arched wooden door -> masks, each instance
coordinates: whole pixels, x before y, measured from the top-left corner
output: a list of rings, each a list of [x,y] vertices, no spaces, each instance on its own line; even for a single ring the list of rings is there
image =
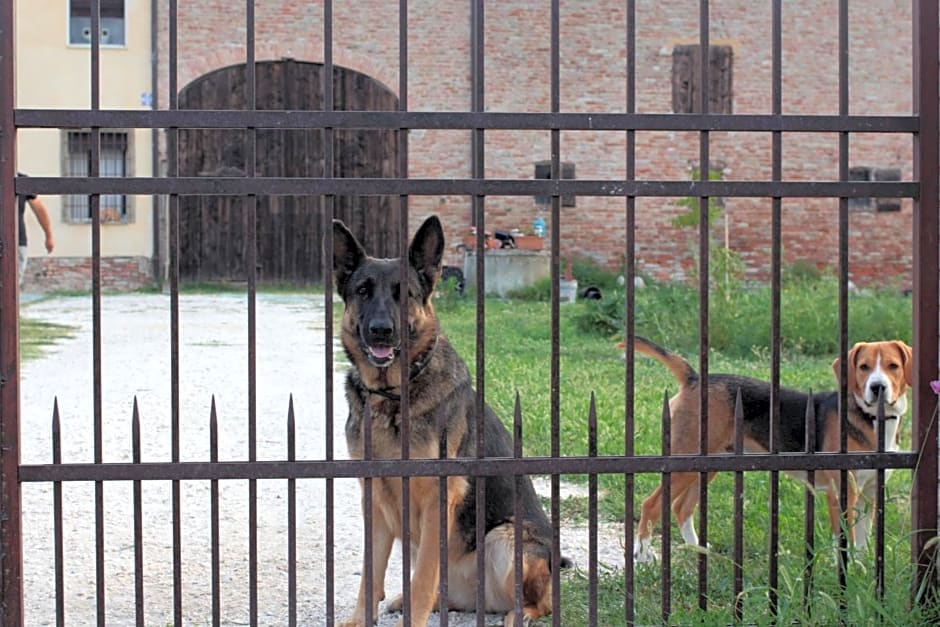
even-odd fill
[[[323,280],[322,253],[322,226],[323,198],[315,196],[259,196],[256,223],[258,280],[269,283],[318,283]],[[246,279],[245,200],[239,196],[189,196],[180,198],[180,277],[193,281],[241,281]],[[280,177],[325,177],[322,129],[260,129],[256,131],[256,175]],[[256,63],[257,109],[262,110],[322,110],[321,64],[286,60]],[[240,176],[245,173],[246,131],[230,129],[181,129],[178,136],[180,176]],[[398,151],[397,131],[378,129],[339,129],[334,132],[334,177],[397,177]],[[373,255],[391,257],[398,255],[399,221],[396,202],[391,197],[349,196],[334,199],[334,213],[351,228]],[[179,109],[220,110],[245,108],[246,64],[218,69],[191,82],[179,95]],[[396,110],[398,98],[376,80],[350,69],[333,67],[334,110]]]

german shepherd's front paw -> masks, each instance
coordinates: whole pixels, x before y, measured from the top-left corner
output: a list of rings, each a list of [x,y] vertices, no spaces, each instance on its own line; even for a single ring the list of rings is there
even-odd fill
[[[364,620],[360,617],[350,619],[337,623],[337,627],[366,627]]]
[[[388,613],[393,613],[402,611],[403,605],[403,595],[398,595],[387,603],[385,610]]]

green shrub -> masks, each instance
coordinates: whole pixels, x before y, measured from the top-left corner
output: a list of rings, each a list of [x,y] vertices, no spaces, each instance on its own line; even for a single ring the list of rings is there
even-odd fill
[[[827,275],[815,280],[808,277],[786,282],[781,287],[781,344],[784,351],[811,356],[835,355],[839,348],[838,280]],[[709,340],[711,348],[731,356],[746,357],[763,352],[770,346],[771,320],[771,292],[768,286],[745,288],[738,284],[737,289],[724,292],[715,285],[709,299]],[[653,285],[636,291],[635,332],[681,352],[695,352],[699,344],[699,298],[697,288],[687,285]],[[912,337],[911,300],[894,291],[881,290],[850,293],[848,330],[850,343],[880,339],[900,339],[909,343]],[[586,303],[576,315],[576,324],[580,330],[610,337],[621,337],[624,327],[624,293],[619,291],[606,293],[603,300]]]

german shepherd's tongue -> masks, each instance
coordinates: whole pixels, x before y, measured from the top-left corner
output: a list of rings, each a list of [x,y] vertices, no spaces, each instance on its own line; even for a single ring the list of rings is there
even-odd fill
[[[370,346],[369,349],[373,356],[378,359],[383,360],[391,357],[393,353],[393,348],[384,346]]]

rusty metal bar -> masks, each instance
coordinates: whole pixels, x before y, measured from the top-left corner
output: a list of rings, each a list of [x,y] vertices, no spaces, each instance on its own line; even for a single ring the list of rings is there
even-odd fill
[[[874,510],[875,542],[875,593],[877,599],[881,604],[884,600],[885,572],[884,536],[885,526],[885,469],[876,469],[876,485]],[[885,452],[885,430],[886,426],[884,389],[881,389],[878,395],[876,418],[877,432],[877,452]],[[872,504],[863,504],[864,507],[868,507]]]
[[[340,460],[258,461],[253,463],[244,461],[202,462],[147,462],[140,464],[117,462],[98,464],[84,463],[52,464],[24,464],[20,466],[20,482],[123,480],[228,480],[306,478],[343,478],[457,475],[492,476],[518,473],[529,474],[597,474],[754,471],[771,471],[841,469],[914,468],[918,461],[917,452],[804,454],[782,452],[778,454],[751,453],[741,456],[714,454],[703,458],[696,455],[641,455],[628,458],[604,456],[594,459],[584,456],[528,457],[518,460],[506,457],[480,459],[473,457],[450,458],[446,460],[428,459],[390,460],[386,459]]]
[[[81,109],[38,109],[22,108],[14,111],[15,124],[20,128],[80,128],[84,127],[161,128],[242,129],[247,127],[286,129],[320,128],[465,130],[480,129],[518,130],[669,131],[787,132],[795,133],[844,132],[884,133],[916,133],[920,128],[917,116],[873,116],[734,114],[682,114],[579,112],[497,112],[478,110],[464,112],[406,111],[334,111],[264,110],[252,111],[230,110],[122,110],[92,111]]]
[[[398,112],[408,111],[408,0],[399,0],[399,37],[398,41],[399,89]],[[412,537],[410,523],[402,523],[402,573],[403,623],[410,624],[411,620]],[[400,253],[399,274],[400,286],[408,285],[410,275],[408,247],[409,243],[409,223],[408,198],[405,193],[398,196],[399,212],[399,249]],[[409,376],[401,375],[401,459],[410,459],[410,436],[411,432]],[[446,501],[441,501],[441,516],[445,524],[441,529],[443,559],[441,566],[440,592],[441,608],[446,608],[446,564],[446,520],[447,512]],[[407,179],[408,165],[408,130],[400,127],[397,132],[399,177]],[[411,521],[410,478],[402,477],[402,521]],[[411,336],[407,333],[402,333],[399,360],[404,374],[408,371],[410,344]],[[411,325],[408,316],[411,310],[403,306],[400,311],[400,329],[408,329]],[[442,498],[446,498],[447,477],[441,477]],[[443,625],[447,614],[446,609],[441,612]],[[446,458],[446,442],[443,453]]]
[[[553,193],[551,198],[550,269],[551,282],[550,309],[550,405],[551,457],[560,457],[560,292],[560,235],[561,227],[560,206],[560,195]],[[550,90],[550,111],[557,114],[560,110],[560,0],[551,0]],[[551,480],[552,565],[561,565],[560,542],[560,474],[552,473]],[[550,133],[551,155],[551,179],[556,185],[562,177],[560,159],[561,143],[559,129],[552,129]],[[560,627],[561,605],[560,568],[552,568],[552,627]]]
[[[173,184],[166,192],[170,194],[168,203],[169,235],[169,269],[171,330],[170,337],[171,369],[171,460],[178,464],[180,457],[180,372],[179,349],[180,344],[179,321],[179,285],[180,273],[179,262],[180,216],[179,195]],[[175,624],[182,624],[182,584],[180,488],[179,481],[174,481],[171,486],[172,509],[174,617]],[[177,0],[169,0],[168,109],[178,110],[178,23]],[[178,146],[179,128],[170,126],[167,130],[167,180],[175,184],[179,177]]]
[[[524,493],[523,486],[524,476],[518,474],[514,477],[513,488],[513,545],[514,619],[513,624],[525,624],[523,620],[523,545],[522,522],[524,513],[522,509],[522,500],[520,496]],[[518,392],[515,396],[512,439],[513,447],[513,459],[522,459],[522,422],[520,398]]]
[[[290,627],[296,627],[297,621],[297,573],[296,556],[297,534],[296,495],[296,479],[290,477],[287,481],[287,515],[288,533],[287,546],[288,588],[288,623]],[[287,424],[287,461],[292,462],[296,460],[296,439],[293,397],[291,393],[289,401]]]
[[[475,400],[476,458],[483,459],[485,452],[485,409],[484,329],[485,319],[483,306],[485,295],[484,261],[482,257],[482,235],[478,235],[476,255],[476,274],[478,278],[476,319],[478,325],[476,363],[476,376],[477,394]],[[475,115],[484,110],[485,98],[485,4],[484,0],[475,0],[471,5],[471,108]],[[482,608],[486,603],[486,548],[485,544],[486,526],[486,482],[478,477],[474,482],[475,490],[475,523],[476,565],[478,581],[476,606]],[[471,176],[475,179],[485,178],[485,131],[477,126],[471,130]],[[477,234],[482,233],[481,223],[477,218],[483,216],[485,209],[485,196],[475,194],[471,199],[471,210],[470,223],[477,225]],[[483,612],[477,612],[476,627],[485,627],[485,617]]]
[[[840,363],[839,384],[840,452],[847,451],[848,422],[847,413],[848,393],[847,389],[848,373],[847,355],[848,351],[848,305],[849,251],[850,241],[848,211],[848,198],[840,195],[838,224],[839,242],[839,261],[838,265],[839,283],[839,349]],[[848,0],[839,0],[838,37],[839,77],[838,81],[839,115],[849,114],[849,39]],[[842,520],[838,541],[837,573],[840,620],[844,620],[846,608],[845,590],[847,578],[848,542],[846,523],[848,473],[843,469],[840,473],[839,501]],[[849,134],[845,132],[839,134],[839,181],[847,180],[849,175]]]
[[[94,418],[94,462],[100,464],[103,460],[102,373],[101,318],[101,245],[100,194],[90,193],[89,204],[91,209],[92,331],[93,414]],[[104,627],[106,610],[105,571],[104,494],[104,484],[100,481],[95,483],[95,547],[96,577],[95,582],[98,627]],[[91,19],[90,72],[90,109],[100,110],[100,0],[92,0],[90,6]],[[93,178],[100,177],[100,128],[91,127],[91,161],[88,175]]]
[[[811,615],[813,606],[812,599],[814,564],[816,555],[815,542],[815,473],[812,469],[807,474],[807,484],[804,500],[804,540],[805,546],[804,553],[803,606],[808,615]],[[811,390],[808,395],[805,416],[806,425],[805,438],[805,453],[810,454],[817,449],[816,432],[816,421],[815,406],[813,394]]]
[[[670,507],[672,499],[671,482],[671,473],[664,470],[661,476],[661,492],[662,496],[661,507],[662,548],[661,581],[662,588],[661,595],[661,618],[663,624],[670,624],[672,579],[671,572],[671,524]],[[671,420],[668,393],[664,391],[661,419],[662,429],[662,454],[664,460],[669,459],[671,455]]]
[[[213,478],[210,482],[210,525],[211,567],[212,623],[213,627],[219,627],[221,623],[220,547],[220,521],[219,498],[219,481]],[[218,463],[218,423],[215,396],[213,395],[211,401],[209,430],[210,436],[210,462]]]
[[[16,86],[14,60],[15,36],[14,1],[0,1],[0,85],[4,85],[0,92],[0,330],[0,443],[0,524],[0,610],[0,622],[4,625],[23,625],[22,520],[21,490],[17,475],[20,457],[19,312],[17,249],[17,199],[14,194],[14,179],[16,172],[16,129],[14,115]]]
[[[257,392],[256,359],[257,353],[256,330],[257,313],[256,302],[257,274],[257,194],[249,193],[245,199],[246,248],[245,253],[247,284],[247,325],[248,455],[249,461],[255,461],[257,456]],[[249,581],[249,624],[254,627],[258,625],[258,551],[257,518],[258,497],[256,480],[250,479],[248,485],[248,559]],[[246,60],[245,109],[251,111],[257,108],[255,49],[255,0],[246,0]],[[257,174],[257,133],[254,127],[250,126],[245,129],[246,142],[245,157],[245,168],[246,180],[252,180]]]
[[[734,197],[763,197],[767,196],[825,198],[841,196],[846,198],[863,197],[917,198],[918,184],[909,182],[816,181],[708,181],[552,179],[404,179],[292,177],[257,177],[253,179],[238,177],[109,178],[102,180],[85,177],[29,177],[16,180],[16,192],[23,193],[71,194],[112,193],[116,194],[239,195],[271,195],[316,196],[325,194],[342,195],[501,195],[505,196],[564,195],[612,197],[622,196],[653,197],[717,196]]]
[[[771,318],[770,409],[770,453],[779,453],[780,415],[781,306],[782,210],[782,199],[778,196],[771,198]],[[769,531],[768,554],[768,584],[771,610],[771,616],[776,616],[777,594],[779,587],[779,507],[780,491],[779,474],[771,471],[769,478]],[[779,115],[782,111],[782,11],[781,0],[774,0],[772,7],[772,114]],[[774,182],[782,181],[782,133],[775,131],[772,135],[772,154],[771,177]]]
[[[588,589],[588,625],[598,625],[598,491],[598,475],[592,472],[588,477],[588,514],[589,518],[588,575],[589,584]],[[598,435],[595,393],[591,391],[588,419],[588,456],[596,459],[598,452],[597,439]]]
[[[145,623],[144,616],[145,601],[144,588],[143,531],[142,482],[138,480],[133,483],[134,534],[135,576],[135,618],[137,627],[143,627]],[[132,459],[134,463],[141,463],[141,443],[140,420],[137,398],[135,394],[132,415]]]
[[[699,371],[702,381],[708,381],[709,363],[709,320],[710,248],[711,244],[709,210],[710,200],[709,196],[700,196],[699,201],[699,302],[700,309],[699,324]],[[709,72],[710,50],[709,25],[709,0],[700,0],[699,5],[700,89],[700,108],[703,113],[709,113]],[[702,471],[699,475],[699,520],[698,528],[699,546],[707,548],[708,534],[708,473]],[[709,385],[699,385],[699,454],[708,455],[709,430],[708,409]],[[708,551],[698,551],[698,608],[704,612],[707,608]],[[710,131],[706,129],[699,132],[699,180],[710,181]]]
[[[448,623],[448,549],[449,545],[448,522],[448,477],[442,476],[438,478],[439,540],[439,573],[438,596],[438,609],[441,627],[446,627]],[[441,405],[437,410],[435,416],[439,435],[438,448],[438,459],[444,459],[448,458],[447,437],[447,411],[445,406]]]
[[[61,482],[53,482],[53,524],[55,587],[56,627],[64,627],[65,623],[64,582],[64,550],[63,527],[63,511],[62,486]],[[53,464],[61,464],[61,428],[57,396],[53,406],[52,439],[52,452]],[[2,624],[8,624],[5,620]]]
[[[937,348],[938,328],[938,257],[940,218],[938,182],[937,174],[940,169],[940,113],[937,105],[940,94],[938,86],[938,6],[933,0],[913,0],[913,111],[920,121],[920,132],[914,136],[914,178],[918,181],[919,197],[914,203],[913,232],[913,367],[918,376],[913,385],[913,420],[912,437],[914,449],[922,454],[913,476],[912,513],[912,562],[917,565],[913,594],[923,589],[926,593],[914,599],[924,605],[936,601],[940,595],[936,578],[936,548],[932,542],[937,533],[938,501],[937,487],[938,465],[937,399],[928,386],[927,378],[939,372]]]
[[[332,274],[333,236],[332,221],[334,216],[335,200],[334,195],[324,195],[321,229],[324,234],[322,257],[324,296],[324,368],[325,374],[324,391],[325,413],[325,458],[330,462],[334,456],[334,406],[333,299],[333,278]],[[327,478],[325,484],[326,527],[325,532],[325,563],[326,574],[325,591],[326,618],[328,627],[332,627],[335,620],[335,551],[334,547],[335,529],[334,502],[335,498],[333,478]],[[323,71],[321,75],[321,87],[323,95],[323,112],[333,112],[334,91],[333,76],[333,36],[332,32],[333,18],[333,0],[323,0]],[[332,128],[323,128],[323,177],[333,176],[334,164],[334,133]]]
[[[363,477],[361,483],[363,493],[364,535],[364,551],[362,577],[364,582],[363,586],[364,596],[364,623],[371,626],[374,622],[373,607],[374,592],[373,579],[374,565],[373,536],[372,531],[375,523],[373,515],[373,479],[368,476],[358,475]],[[363,460],[373,460],[372,423],[372,413],[370,403],[364,403],[362,432],[363,442]],[[402,609],[406,616],[411,612],[405,605]]]
[[[626,199],[625,224],[625,268],[624,337],[625,341],[624,406],[624,455],[631,458],[635,452],[635,367],[634,356],[636,251],[636,198],[629,195]],[[635,504],[635,477],[627,472],[624,476],[624,625],[635,625],[635,564],[633,554]],[[636,107],[636,0],[626,0],[626,86],[625,100],[627,114],[635,113]],[[626,133],[626,181],[636,180],[636,132],[629,129]]]
[[[734,479],[733,528],[733,614],[736,621],[740,622],[743,618],[743,612],[744,542],[743,523],[744,513],[743,509],[744,499],[744,474],[736,471]],[[734,414],[734,455],[742,455],[744,451],[743,446],[744,435],[742,394],[739,387],[736,394]]]

